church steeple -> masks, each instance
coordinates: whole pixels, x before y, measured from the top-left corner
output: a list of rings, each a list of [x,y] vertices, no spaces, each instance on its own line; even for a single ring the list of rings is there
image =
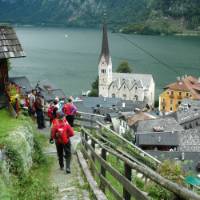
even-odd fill
[[[103,27],[103,31],[102,42],[102,46],[101,50],[100,59],[103,57],[104,57],[107,64],[109,64],[110,55],[109,52],[108,36],[107,31],[107,26],[105,21],[104,19]]]
[[[102,42],[101,53],[99,59],[98,73],[99,75],[99,96],[108,97],[108,90],[110,83],[111,85],[112,79],[112,65],[111,56],[110,56],[108,40],[107,27],[105,20],[105,16],[104,14],[103,32]]]

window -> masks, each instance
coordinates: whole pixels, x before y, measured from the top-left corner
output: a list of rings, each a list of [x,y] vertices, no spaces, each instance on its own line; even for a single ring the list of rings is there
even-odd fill
[[[165,110],[165,106],[164,107],[163,105],[162,110]]]
[[[182,92],[179,92],[179,96],[183,95],[182,94]]]
[[[101,73],[106,73],[106,71],[107,70],[103,69],[102,68]]]
[[[170,99],[170,104],[173,104],[173,99]]]
[[[126,99],[127,95],[126,97],[126,94],[123,94],[123,98]]]
[[[171,91],[171,95],[174,95],[174,91]]]
[[[189,95],[189,93],[186,93],[187,98]]]
[[[115,98],[115,94],[113,92],[112,97]]]
[[[138,97],[139,96],[135,95],[135,99],[137,102],[138,98]]]
[[[126,89],[126,86],[124,84],[124,89]]]
[[[173,111],[173,107],[170,107],[170,111]]]

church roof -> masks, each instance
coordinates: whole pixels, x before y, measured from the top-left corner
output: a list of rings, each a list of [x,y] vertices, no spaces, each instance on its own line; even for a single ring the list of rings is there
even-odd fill
[[[133,86],[136,82],[138,86],[138,87],[142,87],[149,88],[149,86],[152,80],[153,80],[153,76],[150,74],[144,74],[122,73],[112,73],[113,81],[120,81],[121,84],[124,83],[124,80],[127,84],[127,82],[132,83]]]
[[[20,43],[14,30],[12,27],[5,25],[0,25],[0,59],[6,59],[11,58],[24,57],[25,55]]]
[[[108,39],[107,30],[107,26],[105,22],[103,25],[103,31],[102,42],[102,46],[101,50],[100,59],[103,57],[105,57],[105,60],[108,65],[110,60],[109,48]]]

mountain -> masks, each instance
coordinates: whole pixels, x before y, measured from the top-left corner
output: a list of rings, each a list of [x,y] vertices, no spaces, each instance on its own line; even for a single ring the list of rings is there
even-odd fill
[[[102,22],[103,14],[106,10],[107,16],[107,20],[110,27],[117,30],[122,28],[122,32],[137,32],[146,34],[151,33],[153,34],[181,32],[185,30],[200,30],[200,0],[0,0],[0,22],[8,22],[16,24],[25,24],[59,26],[64,26],[97,27]]]
[[[48,25],[57,25],[80,26],[94,27],[99,25],[102,20],[105,10],[107,14],[108,23],[116,26],[143,20],[146,12],[146,0],[82,0],[0,0],[0,21],[5,22],[18,23],[25,24]]]

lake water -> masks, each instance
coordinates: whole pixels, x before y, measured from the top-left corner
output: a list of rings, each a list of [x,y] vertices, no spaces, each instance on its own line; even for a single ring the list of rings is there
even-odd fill
[[[91,84],[96,77],[98,72],[98,60],[101,46],[102,34],[101,30],[87,29],[61,28],[39,28],[32,27],[28,28],[15,28],[27,57],[12,60],[12,66],[11,75],[19,76],[24,75],[28,77],[33,85],[39,80],[47,80],[64,90],[67,95],[76,95],[80,94],[82,90],[89,90]],[[127,60],[132,67],[135,73],[152,73],[156,83],[156,93],[161,92],[163,87],[169,83],[175,80],[177,76],[181,76],[185,74],[190,75],[200,76],[200,37],[156,36],[124,35],[113,33],[109,33],[109,42],[113,65],[113,72],[121,61]]]

